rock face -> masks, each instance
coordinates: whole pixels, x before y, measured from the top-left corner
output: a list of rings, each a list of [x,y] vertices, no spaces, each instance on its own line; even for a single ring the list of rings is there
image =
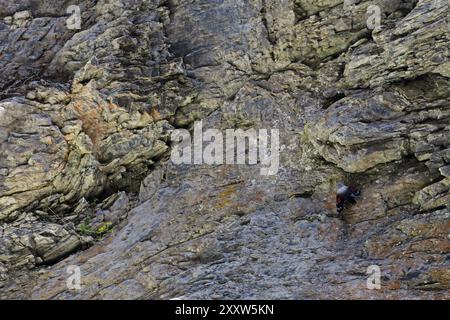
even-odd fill
[[[359,1],[327,0],[205,0],[21,1],[0,0],[0,229],[0,298],[52,299],[217,298],[317,299],[322,298],[447,298],[450,285],[450,75],[449,4],[447,0]],[[192,130],[195,120],[202,120],[204,129],[279,129],[280,163],[276,175],[260,175],[260,165],[175,165],[170,159],[172,131],[182,128]],[[363,192],[359,202],[336,217],[335,188],[338,180],[357,185]],[[381,289],[368,291],[366,270],[374,264],[381,269]],[[80,266],[82,289],[73,291],[67,287],[68,266]],[[80,14],[80,28],[73,28],[67,7],[76,4]]]

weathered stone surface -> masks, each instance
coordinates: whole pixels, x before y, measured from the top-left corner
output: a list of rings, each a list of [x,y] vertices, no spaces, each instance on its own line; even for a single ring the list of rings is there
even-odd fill
[[[231,298],[303,299],[332,298],[449,298],[450,163],[449,8],[447,0],[375,1],[303,0],[143,1],[135,0],[81,1],[81,30],[67,29],[65,11],[71,0],[54,7],[51,1],[24,1],[19,4],[0,0],[0,65],[2,69],[0,117],[0,297],[36,299]],[[280,168],[275,176],[261,176],[260,165],[174,165],[168,158],[172,146],[169,137],[174,128],[192,128],[193,121],[202,119],[204,129],[280,129]],[[336,216],[335,187],[338,180],[355,185],[363,192],[356,205],[346,209],[342,217]],[[75,291],[66,288],[67,266],[80,265],[83,289]],[[366,270],[369,265],[378,265],[382,272],[382,289],[368,291]],[[368,15],[373,4],[381,9],[381,26],[368,28]]]
[[[404,79],[413,79],[425,74],[432,73],[439,74],[448,78],[450,66],[448,62],[450,55],[448,44],[449,40],[449,3],[445,1],[419,0],[412,11],[403,19],[395,24],[395,28],[377,30],[372,34],[374,41],[366,43],[349,51],[347,57],[348,61],[344,73],[347,83],[351,86],[376,86],[388,82],[392,82]]]

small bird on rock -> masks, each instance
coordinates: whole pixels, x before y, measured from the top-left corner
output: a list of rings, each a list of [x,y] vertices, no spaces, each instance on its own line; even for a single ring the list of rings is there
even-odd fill
[[[342,183],[338,183],[337,186],[336,203],[337,211],[339,214],[343,211],[346,204],[347,203],[354,204],[356,203],[356,199],[360,196],[361,192],[357,188],[350,186],[346,186],[346,185]]]

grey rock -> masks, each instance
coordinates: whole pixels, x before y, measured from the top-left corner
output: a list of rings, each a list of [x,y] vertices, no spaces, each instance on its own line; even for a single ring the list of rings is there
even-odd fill
[[[0,298],[43,299],[320,299],[407,299],[447,299],[450,284],[448,254],[450,131],[448,0],[360,1],[348,6],[341,0],[158,1],[150,0],[79,1],[83,20],[80,31],[66,28],[66,7],[73,2],[64,0],[57,8],[52,1],[0,1],[0,90]],[[170,161],[171,133],[178,128],[192,129],[193,121],[202,119],[204,128],[280,129],[280,168],[275,176],[261,176],[260,165],[176,165]],[[335,187],[340,180],[363,190],[359,201],[337,217]],[[81,266],[83,288],[79,291],[67,290],[64,279],[69,265]],[[367,290],[367,267],[374,263],[382,269],[382,290]],[[369,5],[379,5],[382,25],[370,29],[367,23]]]

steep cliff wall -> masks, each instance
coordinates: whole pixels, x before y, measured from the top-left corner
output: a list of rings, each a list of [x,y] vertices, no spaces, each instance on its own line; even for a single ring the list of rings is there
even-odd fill
[[[449,4],[447,0],[319,0],[178,0],[20,1],[0,0],[0,265],[0,297],[5,298],[205,298],[446,298],[450,287],[449,255],[450,245],[450,55]],[[169,137],[176,128],[192,129],[195,120],[202,120],[204,129],[279,129],[280,165],[276,175],[260,175],[260,165],[176,165],[169,159],[173,145]],[[335,188],[338,181],[354,184],[363,191],[358,203],[336,216]],[[366,289],[366,270],[369,265],[379,265],[382,276],[381,290]],[[66,285],[67,267],[73,265],[81,267],[82,290],[69,290]],[[76,11],[67,11],[72,4],[80,12],[78,29]]]

